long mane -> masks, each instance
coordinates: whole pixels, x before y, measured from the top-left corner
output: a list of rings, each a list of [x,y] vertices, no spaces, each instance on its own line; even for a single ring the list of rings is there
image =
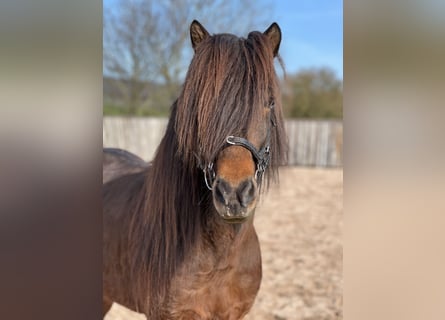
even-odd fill
[[[178,135],[180,152],[183,158],[188,162],[199,161],[206,163],[213,161],[218,153],[224,145],[226,137],[230,135],[245,136],[247,130],[261,115],[262,110],[273,97],[275,103],[274,116],[277,126],[272,132],[272,139],[271,148],[272,160],[268,176],[276,172],[277,167],[285,162],[286,150],[286,138],[284,132],[279,86],[273,63],[273,56],[268,39],[261,32],[253,31],[244,39],[228,34],[222,34],[207,38],[198,47],[190,66],[182,92],[178,100],[178,110],[176,114],[175,127]]]
[[[193,247],[197,238],[205,229],[206,220],[214,209],[211,200],[211,195],[205,187],[202,173],[198,168],[200,163],[213,161],[223,146],[226,137],[231,134],[243,136],[254,119],[260,118],[262,109],[272,96],[275,100],[275,107],[272,111],[276,125],[271,132],[271,164],[266,173],[266,178],[274,176],[278,167],[285,159],[286,147],[278,83],[273,64],[273,54],[269,48],[268,39],[261,32],[251,32],[246,39],[227,34],[214,35],[203,41],[196,50],[179,97],[172,107],[172,111],[165,135],[159,146],[151,167],[148,172],[144,186],[144,198],[134,207],[128,240],[131,245],[128,252],[131,283],[135,283],[135,302],[140,310],[157,319],[162,312],[158,306],[168,292],[171,280],[186,255]]]

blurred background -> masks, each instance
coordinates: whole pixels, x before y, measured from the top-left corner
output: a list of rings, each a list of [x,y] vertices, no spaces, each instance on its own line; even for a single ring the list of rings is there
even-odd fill
[[[280,67],[276,68],[282,79],[286,116],[294,118],[325,118],[338,119],[342,117],[342,79],[343,75],[342,44],[342,1],[302,1],[292,2],[263,0],[254,2],[246,0],[237,1],[197,0],[163,1],[137,0],[104,0],[103,31],[104,115],[167,116],[172,103],[177,96],[192,55],[189,33],[189,25],[194,18],[200,21],[210,33],[227,32],[246,37],[249,32],[255,30],[264,31],[272,22],[277,21],[282,29],[283,39],[280,49],[280,53],[285,63],[286,78]]]

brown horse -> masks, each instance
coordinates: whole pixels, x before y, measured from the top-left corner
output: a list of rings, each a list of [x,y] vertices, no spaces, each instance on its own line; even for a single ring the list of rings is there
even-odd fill
[[[275,22],[264,33],[253,31],[245,39],[229,34],[210,35],[199,22],[193,21],[190,28],[191,41],[195,52],[179,97],[173,105],[167,129],[150,166],[134,173],[123,174],[103,185],[104,222],[103,249],[104,271],[103,277],[104,313],[116,302],[146,315],[148,319],[240,319],[250,310],[259,289],[262,275],[259,243],[253,224],[254,213],[262,185],[267,187],[270,179],[277,176],[277,167],[284,163],[287,150],[278,84],[273,62],[278,53],[282,33]]]

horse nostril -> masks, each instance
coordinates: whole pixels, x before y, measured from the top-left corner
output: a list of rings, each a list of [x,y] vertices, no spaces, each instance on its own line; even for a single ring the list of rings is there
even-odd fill
[[[242,207],[246,207],[252,203],[255,198],[256,194],[256,188],[252,181],[253,180],[247,180],[244,182],[238,187],[237,192],[238,199]]]
[[[225,205],[227,205],[229,201],[230,195],[232,191],[232,189],[228,183],[221,179],[220,179],[216,182],[215,191],[215,197],[217,200]]]

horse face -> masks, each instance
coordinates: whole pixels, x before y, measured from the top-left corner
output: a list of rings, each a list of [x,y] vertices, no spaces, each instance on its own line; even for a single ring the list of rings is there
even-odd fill
[[[184,92],[204,92],[200,98],[192,101],[206,101],[207,105],[202,103],[196,109],[200,132],[197,139],[201,144],[196,153],[206,153],[204,174],[208,188],[212,190],[213,203],[220,216],[228,222],[235,223],[243,222],[254,212],[258,199],[262,174],[269,164],[269,152],[273,113],[273,92],[270,85],[271,79],[275,74],[273,70],[273,58],[277,56],[281,39],[280,27],[274,22],[261,36],[261,42],[257,32],[250,33],[248,39],[252,43],[240,49],[240,39],[232,35],[221,35],[217,41],[219,49],[209,48],[212,43],[210,34],[199,22],[194,21],[190,28],[190,35],[193,48],[197,54],[195,71],[204,65],[213,72],[203,72],[211,82],[197,81],[201,85],[197,88],[186,88]],[[225,145],[216,156],[212,153],[209,158],[208,145],[213,147],[224,139],[221,133],[230,134],[242,132],[240,137],[227,136]],[[199,64],[200,59],[213,50],[220,50],[226,46],[230,49],[217,52],[210,56],[218,59],[207,59],[208,64]],[[224,80],[242,70],[246,76],[230,81]],[[262,53],[243,55],[246,50],[253,50],[254,47]],[[235,64],[245,60],[250,60],[241,66]],[[249,83],[244,83],[238,79],[248,79]],[[250,88],[244,90],[244,94],[239,94],[241,88]],[[208,117],[209,114],[218,114],[218,117]],[[219,139],[208,139],[212,134]],[[226,54],[231,49],[234,50],[233,54]],[[251,99],[252,92],[258,95]],[[216,123],[214,119],[219,119],[222,123]],[[232,98],[239,95],[245,98]],[[224,101],[228,103],[221,104],[217,101]],[[238,55],[237,59],[228,60]],[[225,81],[226,87],[220,86]],[[227,62],[221,66],[221,61]],[[221,98],[214,98],[219,94]],[[255,112],[245,112],[251,110]]]
[[[253,213],[259,198],[259,185],[261,181],[263,171],[266,169],[269,155],[271,122],[271,112],[269,108],[264,108],[262,114],[262,118],[252,123],[251,127],[248,131],[247,138],[235,137],[231,137],[235,144],[230,144],[219,153],[216,162],[216,175],[212,185],[213,202],[216,209],[220,216],[228,222],[233,223],[243,222]]]

